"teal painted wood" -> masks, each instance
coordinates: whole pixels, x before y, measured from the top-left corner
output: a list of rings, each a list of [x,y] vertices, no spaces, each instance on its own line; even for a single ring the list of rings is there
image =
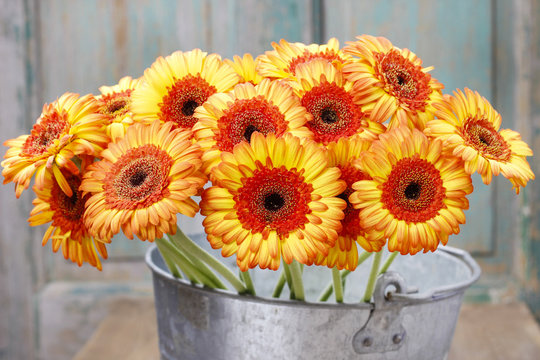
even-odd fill
[[[41,236],[34,229],[29,227],[26,220],[31,208],[32,194],[28,192],[23,193],[18,201],[15,197],[13,183],[0,188],[0,359],[34,359],[36,354],[35,344],[36,338],[36,325],[33,299],[34,291],[42,282],[45,273],[41,259]],[[35,50],[35,2],[31,0],[23,1],[0,0],[0,57],[3,69],[0,74],[0,143],[28,131],[34,121],[33,116],[37,110],[35,92],[38,82],[31,76],[36,73]],[[7,148],[2,147],[2,156]]]
[[[519,27],[523,34],[521,39],[522,51],[515,51],[522,56],[515,62],[519,63],[517,72],[521,70],[519,77],[522,81],[519,95],[515,96],[516,108],[527,115],[523,118],[516,116],[516,122],[528,130],[526,136],[533,149],[535,156],[531,164],[533,170],[538,177],[540,170],[540,119],[540,1],[536,0],[531,2],[520,3],[519,14],[522,21]],[[523,209],[519,225],[520,237],[525,240],[521,243],[520,252],[521,258],[525,266],[525,271],[521,288],[524,298],[536,317],[540,322],[540,183],[536,180],[531,188],[525,190],[522,203]]]
[[[444,93],[450,93],[457,88],[469,87],[478,91],[490,100],[492,96],[492,41],[491,26],[492,4],[490,0],[463,1],[412,1],[398,0],[370,2],[350,0],[346,1],[324,1],[325,39],[336,36],[342,44],[346,41],[353,41],[356,35],[367,34],[388,37],[396,47],[412,49],[423,61],[423,66],[435,66],[431,74],[445,85]],[[492,190],[484,185],[478,176],[473,176],[475,191],[470,197],[470,209],[466,214],[468,223],[462,229],[460,234],[450,238],[450,244],[478,254],[492,253],[494,249],[493,239]]]

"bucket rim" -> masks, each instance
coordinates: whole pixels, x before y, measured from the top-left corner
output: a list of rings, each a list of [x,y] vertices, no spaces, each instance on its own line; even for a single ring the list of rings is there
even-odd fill
[[[180,279],[176,278],[169,272],[156,265],[152,258],[153,253],[156,252],[161,256],[156,245],[153,243],[145,253],[145,262],[152,272],[156,275],[168,281],[191,290],[204,293],[208,295],[223,296],[244,301],[269,304],[293,306],[314,306],[320,308],[327,308],[360,309],[374,309],[374,303],[334,303],[310,301],[295,301],[286,299],[272,298],[242,294],[239,294],[229,290],[207,288],[195,285],[184,279]],[[436,287],[430,290],[419,293],[392,293],[387,301],[394,301],[413,303],[421,303],[427,301],[433,301],[443,299],[465,291],[470,286],[477,281],[481,274],[481,268],[468,252],[461,249],[446,246],[437,249],[441,256],[453,258],[464,263],[471,272],[468,279],[449,285]]]

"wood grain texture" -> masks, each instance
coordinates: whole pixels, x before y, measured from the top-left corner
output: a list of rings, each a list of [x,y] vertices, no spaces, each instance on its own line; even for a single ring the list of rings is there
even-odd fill
[[[36,326],[33,305],[35,288],[43,282],[44,272],[41,260],[42,251],[40,237],[36,231],[28,226],[26,221],[31,207],[32,196],[29,191],[25,192],[18,201],[15,197],[13,185],[0,187],[0,359],[33,359],[35,354]],[[28,132],[39,112],[36,99],[36,90],[38,86],[37,65],[35,34],[36,29],[35,22],[36,2],[31,0],[21,1],[0,0],[0,57],[3,69],[0,73],[0,126],[1,142]]]
[[[92,336],[74,358],[74,360],[117,359],[144,360],[159,359],[158,338],[157,332],[156,317],[154,306],[152,299],[147,300],[123,301],[111,305],[111,314],[102,321]]]
[[[521,27],[526,36],[522,40],[522,54],[520,67],[524,67],[523,74],[520,78],[522,83],[520,97],[515,100],[519,102],[520,111],[527,111],[527,117],[517,119],[520,127],[525,129],[525,135],[535,154],[531,162],[532,169],[538,177],[540,170],[540,116],[540,0],[535,0],[520,2],[521,16],[524,20]],[[524,269],[522,288],[524,297],[538,320],[540,320],[540,189],[537,179],[531,188],[525,190],[526,201],[521,212],[522,216],[519,229],[526,241],[520,243],[517,252],[517,259]],[[525,102],[525,106],[521,105]]]
[[[464,305],[461,310],[449,356],[449,360],[536,360],[540,351],[540,329],[527,306],[523,303],[512,303],[510,304],[473,304]]]

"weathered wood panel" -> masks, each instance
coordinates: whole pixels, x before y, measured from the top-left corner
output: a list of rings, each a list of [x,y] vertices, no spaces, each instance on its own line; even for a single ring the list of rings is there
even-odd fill
[[[468,87],[477,90],[489,99],[492,97],[492,76],[491,24],[492,2],[488,0],[438,2],[419,0],[414,1],[398,0],[372,2],[348,0],[349,1],[325,1],[323,9],[325,29],[324,38],[336,37],[342,42],[354,40],[356,35],[367,34],[388,37],[396,47],[409,48],[423,60],[424,66],[435,66],[431,74],[445,85],[444,92],[451,93],[454,89]],[[491,190],[482,184],[480,178],[475,176],[474,181],[475,191],[470,197],[471,209],[466,213],[468,224],[462,227],[460,235],[451,237],[449,244],[477,253],[493,252],[492,230],[493,218],[491,211]]]
[[[22,195],[20,199],[16,201],[12,185],[0,187],[0,359],[33,359],[35,355],[35,329],[34,296],[36,287],[42,282],[44,272],[41,261],[41,245],[37,233],[27,225],[26,220],[30,211],[32,195],[28,192]],[[37,107],[35,93],[38,83],[35,75],[36,71],[35,17],[35,1],[16,1],[0,0],[0,57],[3,69],[0,73],[0,124],[1,142],[27,132],[36,117]]]
[[[540,1],[535,0],[520,2],[518,8],[519,16],[522,20],[519,27],[521,35],[519,39],[519,47],[515,52],[520,55],[517,68],[521,70],[518,77],[521,81],[516,86],[521,91],[515,96],[516,106],[516,118],[517,126],[526,132],[526,138],[532,146],[535,156],[531,164],[534,172],[538,177],[540,170],[540,38]],[[516,261],[517,259],[519,266],[518,270],[525,270],[521,273],[522,285],[522,291],[528,304],[538,320],[540,320],[540,191],[538,179],[525,193],[525,200],[522,206],[521,221],[518,228],[522,236],[526,241],[518,245]]]

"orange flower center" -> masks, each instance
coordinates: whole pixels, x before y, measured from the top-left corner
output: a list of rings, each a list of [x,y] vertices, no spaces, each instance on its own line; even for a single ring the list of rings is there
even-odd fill
[[[61,135],[69,130],[69,124],[67,121],[67,113],[64,112],[60,115],[55,109],[53,112],[42,115],[41,120],[34,125],[30,135],[26,140],[22,148],[21,155],[24,156],[33,157],[42,155],[54,142],[56,140],[60,139]]]
[[[376,53],[374,54],[378,64],[375,69],[376,76],[385,84],[385,88],[388,92],[411,110],[423,112],[427,103],[429,96],[433,90],[429,84],[431,77],[429,74],[423,72],[421,66],[413,64],[412,62],[401,55],[398,51],[393,49],[386,53]]]
[[[234,197],[238,217],[244,228],[250,230],[254,233],[261,232],[266,228],[275,229],[280,236],[286,236],[290,231],[303,227],[307,220],[306,214],[311,212],[308,205],[311,199],[312,186],[304,182],[302,174],[294,169],[288,170],[284,167],[270,169],[257,162],[257,169],[250,178],[244,179],[244,185]]]
[[[257,98],[236,100],[225,112],[225,113],[218,121],[219,132],[216,136],[216,141],[218,146],[221,151],[231,151],[235,145],[242,141],[250,141],[251,135],[255,132],[259,132],[265,135],[272,132],[279,136],[283,134],[286,130],[287,126],[284,119],[284,115],[280,112],[278,107],[268,102],[261,96],[255,97]]]
[[[314,118],[306,124],[314,134],[314,139],[319,142],[326,144],[335,141],[342,137],[348,137],[361,132],[367,123],[359,106],[354,103],[352,95],[334,83],[323,82],[319,85],[306,92],[302,98],[302,104]]]
[[[294,58],[290,60],[288,68],[285,70],[289,73],[295,75],[296,73],[296,67],[301,64],[306,63],[312,60],[319,59],[326,60],[331,63],[336,60],[342,61],[341,57],[333,50],[327,50],[323,52],[319,52],[313,53],[309,52],[309,50],[304,50],[303,54]]]
[[[356,237],[360,235],[364,236],[365,232],[361,225],[359,215],[360,210],[354,208],[347,198],[354,192],[352,185],[356,182],[362,180],[371,180],[370,176],[362,171],[352,166],[348,165],[343,166],[339,165],[337,166],[341,171],[341,179],[345,181],[347,185],[347,187],[343,193],[338,196],[340,198],[346,201],[347,206],[344,210],[345,218],[341,221],[342,229],[339,235],[346,236]]]
[[[465,140],[465,143],[479,151],[484,156],[501,161],[508,161],[511,155],[511,150],[502,136],[498,133],[490,122],[484,119],[471,118],[465,121],[464,126],[461,128],[461,132]]]
[[[160,119],[165,122],[170,121],[174,122],[176,127],[191,129],[197,120],[193,115],[196,108],[204,103],[208,98],[218,90],[213,86],[209,85],[207,81],[203,79],[198,73],[196,76],[188,75],[176,81],[172,86],[167,88],[168,92],[163,98],[163,102],[159,104],[160,108]]]
[[[51,197],[49,201],[51,211],[53,211],[52,226],[61,228],[63,234],[71,230],[71,238],[80,242],[86,233],[86,229],[83,224],[82,219],[86,202],[90,196],[90,193],[83,197],[82,191],[79,191],[81,180],[79,176],[63,173],[73,193],[71,197],[67,196],[55,181],[51,190]]]
[[[395,164],[387,180],[383,185],[382,201],[385,208],[389,210],[398,220],[403,220],[409,222],[424,222],[432,218],[437,215],[439,210],[446,206],[443,202],[446,192],[439,171],[429,162],[416,156],[415,157],[402,159]]]
[[[99,101],[101,106],[100,112],[108,117],[111,121],[116,118],[125,115],[129,110],[129,106],[131,102],[131,95],[132,89],[129,89],[122,92],[118,92],[110,94],[103,95]]]
[[[112,167],[106,176],[104,189],[106,193],[106,202],[110,208],[123,209],[129,209],[131,210],[148,207],[157,202],[169,194],[168,185],[168,175],[173,162],[172,158],[164,151],[153,145],[148,144],[135,148],[129,149]]]

